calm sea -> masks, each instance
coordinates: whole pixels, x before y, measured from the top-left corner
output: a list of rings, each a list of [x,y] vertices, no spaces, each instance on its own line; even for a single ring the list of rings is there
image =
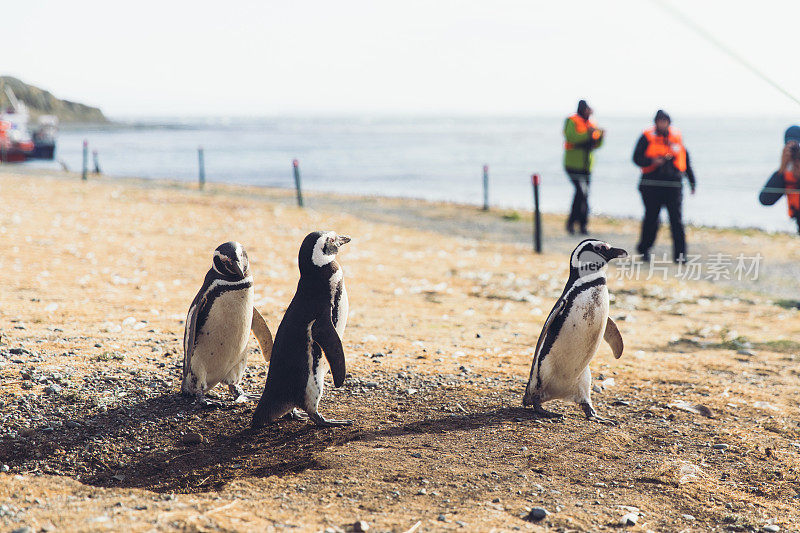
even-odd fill
[[[490,165],[490,204],[528,210],[532,205],[530,175],[535,171],[542,176],[541,200],[545,212],[567,212],[573,191],[561,167],[563,117],[546,117],[425,118],[297,117],[246,119],[154,119],[122,122],[108,127],[62,128],[56,155],[73,170],[80,170],[82,140],[98,151],[102,169],[107,175],[197,180],[197,147],[204,146],[207,181],[293,188],[292,159],[299,159],[305,189],[386,196],[399,196],[477,204],[482,203],[482,165]],[[778,118],[695,118],[678,119],[699,183],[695,197],[686,191],[684,209],[686,220],[712,226],[758,227],[770,230],[797,231],[786,216],[785,199],[771,207],[762,207],[757,200],[759,189],[777,166],[784,130],[791,121]],[[643,213],[637,187],[638,171],[631,161],[634,144],[651,117],[629,118],[596,116],[597,123],[608,130],[604,147],[598,151],[590,201],[592,213],[637,217]]]

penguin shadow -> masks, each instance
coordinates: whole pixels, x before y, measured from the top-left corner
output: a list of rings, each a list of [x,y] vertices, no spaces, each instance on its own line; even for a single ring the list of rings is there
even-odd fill
[[[308,470],[325,470],[337,467],[337,462],[325,452],[330,448],[353,442],[398,438],[409,435],[440,434],[452,431],[468,431],[515,421],[535,420],[536,416],[522,407],[503,407],[486,412],[444,416],[425,420],[413,420],[386,427],[365,430],[356,425],[348,427],[321,428],[307,422],[283,421],[259,429],[241,428],[242,422],[249,423],[249,415],[235,421],[229,432],[212,421],[216,431],[196,445],[159,450],[133,461],[116,473],[107,472],[96,477],[91,483],[103,486],[115,486],[144,488],[157,492],[203,492],[219,490],[232,481],[242,478],[292,475]]]
[[[531,411],[520,407],[499,407],[492,410],[458,414],[449,414],[411,407],[397,423],[376,422],[375,407],[346,401],[341,407],[356,416],[356,424],[350,427],[320,428],[312,424],[288,420],[257,429],[248,427],[255,405],[226,403],[219,407],[204,409],[178,393],[165,390],[163,394],[82,418],[75,418],[60,426],[50,425],[37,427],[18,439],[0,441],[0,455],[18,470],[70,476],[86,484],[104,487],[142,488],[158,492],[205,492],[218,490],[234,480],[247,477],[286,476],[310,469],[321,470],[335,467],[336,462],[325,453],[329,448],[351,442],[401,438],[408,435],[441,434],[453,431],[468,431],[515,422],[524,422],[537,419]],[[396,412],[392,401],[386,397],[378,412]],[[442,406],[449,400],[443,397],[433,403]]]

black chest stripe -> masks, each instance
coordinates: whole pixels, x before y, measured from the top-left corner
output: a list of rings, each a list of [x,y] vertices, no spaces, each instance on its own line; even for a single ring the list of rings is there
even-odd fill
[[[571,293],[567,297],[561,312],[554,317],[547,331],[543,332],[545,336],[539,353],[537,356],[537,389],[541,387],[541,366],[546,356],[552,348],[555,342],[577,296],[585,291],[595,287],[601,286],[606,284],[606,278],[600,277],[587,283]]]
[[[202,329],[209,315],[212,306],[215,300],[226,292],[244,290],[249,289],[252,285],[252,281],[248,280],[243,280],[239,282],[230,284],[220,284],[215,287],[205,295],[198,306],[196,323],[195,346],[199,337],[199,333]]]
[[[334,325],[334,328],[338,328],[339,322],[340,302],[342,297],[342,292],[343,282],[340,281],[337,285],[336,289],[333,296],[332,307],[332,321]]]

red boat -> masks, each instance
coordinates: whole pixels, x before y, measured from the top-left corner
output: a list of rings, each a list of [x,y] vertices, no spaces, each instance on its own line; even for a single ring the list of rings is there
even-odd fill
[[[34,142],[29,138],[25,139],[16,134],[17,130],[15,130],[13,123],[7,120],[0,120],[0,162],[20,162],[25,161],[34,149]]]
[[[0,113],[0,162],[23,162],[34,152],[34,143],[27,129],[28,119],[28,113],[25,105],[17,100],[10,88],[6,87],[6,93],[11,104],[5,111]]]

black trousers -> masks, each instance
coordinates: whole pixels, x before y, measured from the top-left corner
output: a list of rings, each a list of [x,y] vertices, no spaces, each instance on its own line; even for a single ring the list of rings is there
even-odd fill
[[[581,230],[585,230],[588,222],[589,207],[588,200],[590,181],[590,175],[571,172],[567,169],[567,174],[575,189],[571,210],[567,223],[568,227],[573,227],[576,222],[580,225]]]
[[[637,249],[639,253],[648,256],[649,252],[655,241],[660,223],[660,214],[662,207],[666,207],[668,213],[673,243],[673,260],[686,255],[686,246],[685,233],[682,218],[682,187],[678,185],[674,187],[650,186],[639,186],[645,210],[639,243]]]

